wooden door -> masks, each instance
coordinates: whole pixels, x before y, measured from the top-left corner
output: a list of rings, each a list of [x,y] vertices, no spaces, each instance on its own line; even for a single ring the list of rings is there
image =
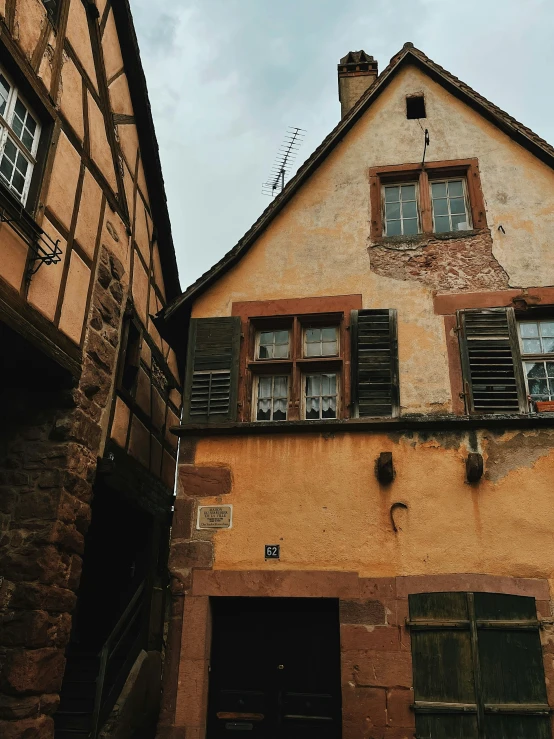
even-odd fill
[[[213,600],[213,628],[208,726],[208,739],[222,739],[236,734],[271,739],[339,739],[341,735],[340,652],[338,601],[323,599],[220,598]]]

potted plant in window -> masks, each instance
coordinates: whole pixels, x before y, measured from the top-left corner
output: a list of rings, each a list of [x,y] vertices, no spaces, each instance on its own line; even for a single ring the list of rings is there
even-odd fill
[[[542,401],[538,400],[534,402],[535,408],[537,413],[554,412],[554,400]]]

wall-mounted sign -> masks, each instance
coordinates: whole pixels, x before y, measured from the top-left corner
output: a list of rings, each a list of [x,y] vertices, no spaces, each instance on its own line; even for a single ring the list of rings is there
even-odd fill
[[[232,527],[232,505],[218,505],[214,506],[198,506],[197,529],[227,529]]]
[[[265,559],[280,559],[280,545],[265,545],[264,549],[265,551]]]

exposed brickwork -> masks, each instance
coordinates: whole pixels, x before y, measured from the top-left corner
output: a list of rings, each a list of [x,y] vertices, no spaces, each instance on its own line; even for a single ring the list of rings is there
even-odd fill
[[[459,237],[430,235],[408,238],[380,240],[369,247],[370,269],[377,274],[395,279],[421,282],[436,290],[447,292],[454,292],[484,290],[500,290],[509,288],[509,277],[493,256],[491,232],[483,230]]]
[[[120,282],[124,269],[119,261],[102,247],[85,344],[81,379],[73,388],[51,388],[47,378],[37,378],[37,389],[8,390],[2,399],[5,416],[0,444],[0,571],[3,577],[0,588],[0,731],[2,737],[47,739],[53,735],[53,722],[50,715],[56,710],[65,664],[64,649],[69,639],[72,613],[80,577],[85,534],[90,521],[90,506],[97,458],[101,451],[103,417],[112,385],[121,325],[124,291]]]

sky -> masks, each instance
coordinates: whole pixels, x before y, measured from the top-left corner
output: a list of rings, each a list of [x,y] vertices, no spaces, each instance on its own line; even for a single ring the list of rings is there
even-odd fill
[[[191,284],[232,248],[272,200],[261,192],[288,126],[297,126],[307,131],[291,173],[309,156],[340,119],[337,82],[337,63],[348,51],[363,49],[377,60],[381,71],[407,41],[554,145],[554,97],[552,91],[554,4],[551,0],[317,0],[155,0],[130,0],[147,81],[159,146],[182,289]]]

